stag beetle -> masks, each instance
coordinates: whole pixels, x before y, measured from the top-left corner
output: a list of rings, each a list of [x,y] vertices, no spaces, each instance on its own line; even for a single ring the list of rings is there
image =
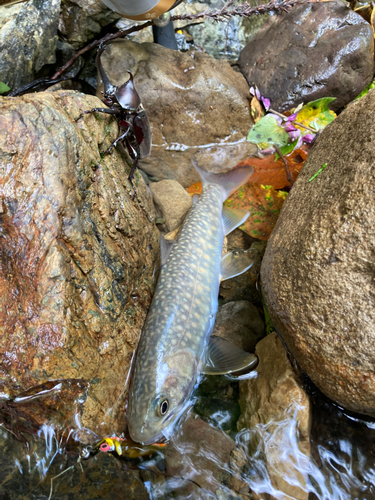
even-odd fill
[[[134,192],[133,199],[137,194],[133,181],[135,171],[138,165],[139,159],[147,158],[151,152],[151,128],[147,114],[143,107],[140,97],[134,86],[133,76],[129,70],[130,79],[119,87],[117,87],[111,84],[102,66],[101,60],[101,56],[106,46],[101,44],[98,50],[96,61],[104,86],[103,99],[103,103],[110,107],[106,108],[94,108],[83,113],[101,112],[113,115],[116,117],[119,127],[119,134],[116,139],[104,153],[110,153],[113,147],[116,147],[119,142],[123,142],[127,149],[133,162],[128,178],[132,186]]]

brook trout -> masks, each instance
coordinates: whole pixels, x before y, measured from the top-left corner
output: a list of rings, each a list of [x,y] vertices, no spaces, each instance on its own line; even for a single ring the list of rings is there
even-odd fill
[[[196,167],[202,179],[203,191],[198,201],[189,212],[173,246],[169,249],[166,240],[161,241],[162,267],[154,297],[141,336],[137,350],[134,371],[130,387],[128,410],[128,428],[131,438],[135,441],[147,444],[159,441],[162,436],[167,436],[172,426],[183,412],[195,386],[200,372],[213,373],[230,373],[256,364],[257,358],[217,336],[210,338],[216,316],[220,281],[238,275],[250,268],[253,262],[247,252],[235,251],[222,257],[224,236],[243,223],[249,215],[247,211],[223,209],[223,203],[230,194],[247,181],[253,171],[253,167],[239,167],[225,174],[214,175]]]

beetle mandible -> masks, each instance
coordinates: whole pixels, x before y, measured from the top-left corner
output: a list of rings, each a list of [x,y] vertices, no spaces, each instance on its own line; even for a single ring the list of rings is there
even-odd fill
[[[102,112],[116,116],[119,128],[119,135],[105,152],[108,153],[121,141],[125,145],[133,162],[128,178],[134,191],[133,199],[138,195],[133,181],[134,177],[134,173],[138,165],[138,161],[149,156],[151,152],[151,144],[152,140],[150,123],[146,112],[142,105],[140,97],[134,86],[133,76],[129,70],[130,79],[119,87],[117,87],[111,84],[103,68],[101,61],[101,56],[106,46],[101,44],[98,50],[96,61],[104,86],[103,99],[103,103],[110,107],[106,108],[94,108],[82,114],[97,112]]]

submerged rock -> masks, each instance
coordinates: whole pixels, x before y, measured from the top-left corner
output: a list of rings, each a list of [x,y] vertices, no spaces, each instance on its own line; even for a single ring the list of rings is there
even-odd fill
[[[280,112],[302,103],[329,96],[338,98],[331,105],[331,109],[338,110],[350,102],[370,83],[374,74],[374,36],[372,28],[363,18],[345,6],[339,1],[321,2],[298,6],[279,16],[271,16],[249,44],[243,50],[239,58],[239,65],[249,81],[257,85],[263,95],[271,99],[271,106]]]
[[[52,380],[78,379],[87,386],[80,409],[82,424],[95,430],[99,434],[106,432],[121,432],[124,428],[124,398],[126,394],[126,380],[131,358],[143,324],[154,286],[153,271],[158,248],[158,232],[153,221],[155,216],[151,196],[140,174],[136,174],[138,198],[131,200],[132,191],[127,178],[129,168],[118,153],[101,156],[99,149],[105,150],[117,134],[117,124],[106,115],[80,117],[82,112],[100,104],[97,98],[68,91],[24,95],[20,98],[0,98],[1,125],[0,132],[0,263],[0,280],[2,292],[0,298],[0,392],[12,399],[21,392]],[[64,405],[57,408],[64,418]]]
[[[59,443],[51,428],[45,427],[39,439],[29,439],[29,450],[12,436],[0,429],[0,499],[5,500],[17,500],[25,498],[34,498],[40,500],[68,500],[74,498],[82,500],[122,500],[126,491],[126,500],[148,500],[149,496],[145,487],[140,480],[139,471],[126,469],[124,465],[110,454],[100,453],[89,460],[77,463],[78,454],[77,449],[72,452],[71,447],[68,453],[64,453],[59,447]],[[53,493],[51,498],[51,481],[53,477]],[[63,475],[56,477],[65,471]]]
[[[239,480],[235,483],[229,480],[228,474],[230,461],[236,448],[236,443],[221,430],[210,425],[200,418],[191,416],[184,421],[183,425],[179,426],[178,431],[166,448],[165,455],[167,477],[172,475],[173,479],[170,486],[164,484],[165,492],[171,491],[171,487],[173,483],[173,496],[166,498],[175,498],[176,491],[181,496],[178,498],[192,498],[207,499],[212,498],[212,492],[219,498],[239,498],[235,491],[231,491],[233,487],[242,488],[248,493],[249,489],[245,482]],[[228,483],[226,487],[223,482]]]
[[[242,413],[237,425],[239,431],[243,430],[241,442],[248,446],[250,465],[257,473],[249,484],[254,494],[260,494],[259,499],[263,498],[262,493],[273,493],[276,498],[292,498],[296,500],[307,500],[309,494],[306,487],[310,450],[310,405],[308,397],[298,381],[282,344],[276,333],[272,333],[257,344],[256,353],[259,358],[258,377],[240,382],[240,402]],[[264,463],[267,472],[265,476]]]
[[[375,416],[375,380],[374,376],[375,354],[374,262],[375,248],[375,134],[373,124],[375,109],[375,91],[371,90],[367,95],[351,105],[323,131],[313,148],[296,182],[283,207],[276,226],[268,243],[261,271],[262,286],[270,315],[277,329],[301,367],[325,394],[340,405],[352,411]],[[328,166],[312,181],[308,181],[324,164]]]
[[[150,119],[152,130],[152,149],[151,156],[140,161],[140,167],[154,177],[177,180],[182,186],[187,187],[199,180],[199,176],[191,164],[191,155],[196,154],[199,165],[207,170],[224,172],[229,170],[257,149],[245,140],[252,122],[249,109],[248,87],[244,78],[233,70],[226,61],[218,61],[207,55],[199,52],[182,53],[151,43],[138,44],[130,41],[119,40],[108,45],[102,56],[103,66],[113,84],[119,85],[124,83],[127,70],[131,71],[135,78],[135,84]]]
[[[0,81],[6,83],[10,88],[14,89],[35,79],[36,74],[45,64],[51,64],[55,62],[55,53],[58,39],[57,32],[60,7],[60,0],[30,0],[0,7]]]

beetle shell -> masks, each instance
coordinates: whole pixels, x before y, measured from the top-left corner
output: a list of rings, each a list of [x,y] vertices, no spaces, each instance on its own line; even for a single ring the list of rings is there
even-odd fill
[[[134,118],[133,123],[134,132],[139,146],[139,155],[140,159],[149,157],[151,153],[152,138],[151,129],[149,120],[146,111],[142,110],[143,111],[138,112]]]
[[[118,88],[115,93],[115,97],[122,108],[128,110],[135,112],[137,111],[141,103],[140,97],[134,86],[133,77],[129,71],[130,76],[129,80]]]

